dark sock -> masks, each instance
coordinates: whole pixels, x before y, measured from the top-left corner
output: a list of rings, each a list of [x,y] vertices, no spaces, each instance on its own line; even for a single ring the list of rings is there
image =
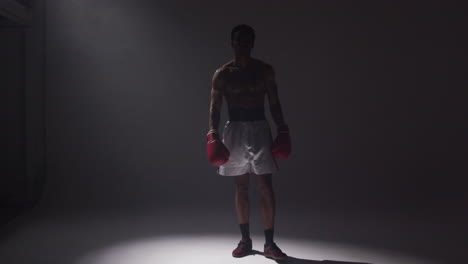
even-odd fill
[[[265,229],[265,244],[267,245],[271,245],[273,243],[274,229],[273,227],[269,229]]]
[[[243,223],[245,224],[240,224],[240,227],[243,240],[244,239],[248,239],[250,238],[249,229],[249,223]]]

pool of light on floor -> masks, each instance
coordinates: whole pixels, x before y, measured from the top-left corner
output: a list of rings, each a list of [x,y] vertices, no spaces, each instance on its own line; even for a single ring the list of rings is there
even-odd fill
[[[80,258],[75,264],[203,264],[248,263],[258,264],[265,263],[275,263],[275,261],[267,258],[260,254],[251,255],[241,258],[233,258],[230,253],[236,247],[240,237],[231,235],[195,235],[171,235],[124,242],[115,244],[90,253]],[[429,260],[414,257],[397,252],[374,248],[368,248],[345,244],[281,237],[274,239],[279,247],[291,258],[277,263],[309,264],[316,263],[338,263],[343,264],[350,263],[393,264],[437,264]],[[252,236],[254,250],[262,252],[263,248],[264,238],[260,236]]]

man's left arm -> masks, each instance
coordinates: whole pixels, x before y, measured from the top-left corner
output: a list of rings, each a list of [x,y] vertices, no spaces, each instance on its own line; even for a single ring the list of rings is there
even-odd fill
[[[277,136],[273,142],[271,150],[274,156],[281,159],[286,159],[290,155],[291,151],[291,142],[289,134],[289,127],[284,121],[282,110],[279,98],[278,91],[275,79],[275,74],[274,70],[272,66],[268,66],[266,73],[266,84],[267,92],[270,106],[270,110],[273,119],[276,124],[277,128]]]
[[[271,114],[274,121],[277,127],[281,126],[281,125],[285,124],[281,104],[279,99],[278,90],[276,82],[275,72],[272,66],[268,66],[266,70],[265,77],[265,82],[270,109]]]

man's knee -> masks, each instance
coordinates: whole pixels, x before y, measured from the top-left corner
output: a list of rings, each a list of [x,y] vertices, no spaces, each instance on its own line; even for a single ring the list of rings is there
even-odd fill
[[[266,174],[262,175],[258,175],[257,180],[258,187],[260,192],[263,194],[271,194],[273,191],[272,178],[272,174]]]
[[[235,188],[237,193],[244,195],[248,194],[249,186],[249,175],[247,174],[243,174],[245,175],[236,176],[235,183],[236,188]]]
[[[249,191],[249,185],[247,184],[236,184],[236,188],[235,189],[238,194],[247,195]]]

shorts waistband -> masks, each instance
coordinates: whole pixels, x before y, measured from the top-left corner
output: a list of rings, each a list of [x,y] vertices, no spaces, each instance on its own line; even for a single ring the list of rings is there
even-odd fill
[[[264,112],[264,108],[259,108],[257,109],[229,109],[228,111],[229,121],[261,121],[266,120],[266,117]]]
[[[240,123],[247,124],[253,124],[264,123],[269,124],[267,120],[266,119],[264,120],[259,120],[243,121],[237,121],[227,120],[226,123],[229,124],[229,123],[234,124],[242,124]]]

